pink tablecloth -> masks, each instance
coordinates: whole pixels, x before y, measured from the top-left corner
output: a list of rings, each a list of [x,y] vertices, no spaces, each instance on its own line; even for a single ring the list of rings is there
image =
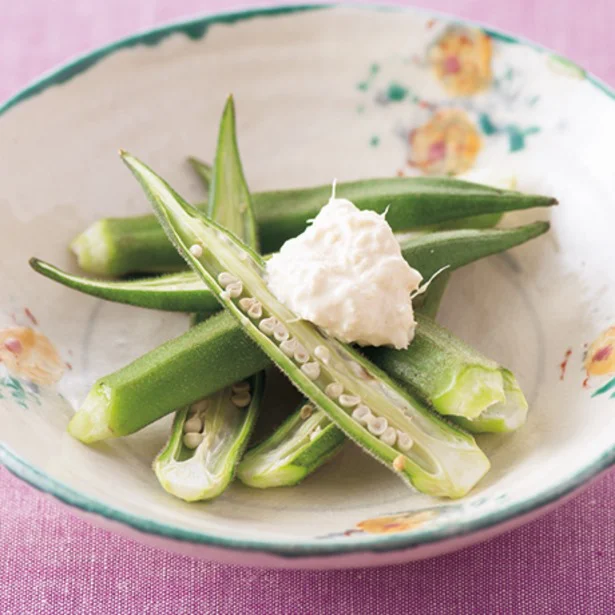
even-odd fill
[[[484,544],[426,562],[373,570],[326,572],[273,571],[238,568],[202,562],[154,550],[86,525],[0,468],[0,615],[105,613],[124,615],[137,614],[248,613],[310,615],[341,613],[380,615],[490,614],[565,614],[594,615],[615,613],[615,474],[605,475],[580,497],[539,521]],[[196,13],[231,7],[225,0],[158,2],[151,0],[62,0],[0,0],[0,99],[6,98],[40,73],[71,56],[143,28]],[[486,22],[533,39],[566,54],[610,83],[615,84],[614,0],[417,0],[417,4]]]

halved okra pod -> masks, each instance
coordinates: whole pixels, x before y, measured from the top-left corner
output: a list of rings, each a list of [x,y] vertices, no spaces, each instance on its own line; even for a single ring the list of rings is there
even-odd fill
[[[346,441],[346,436],[327,416],[323,411],[318,409],[305,399],[292,415],[288,417],[274,433],[256,446],[247,451],[240,462],[237,472],[238,478],[246,485],[258,488],[264,488],[295,485],[334,456]]]
[[[489,469],[489,461],[470,435],[443,420],[413,398],[355,350],[328,336],[311,324],[300,320],[273,296],[265,284],[263,260],[246,245],[189,205],[150,169],[129,154],[123,153],[123,158],[144,189],[165,231],[178,250],[201,277],[252,340],[259,346],[305,396],[324,411],[336,425],[365,450],[420,491],[435,496],[460,497],[466,494]],[[249,311],[259,305],[259,315]]]
[[[262,396],[265,374],[261,371],[245,381],[236,383],[178,412],[175,417],[169,441],[154,462],[154,470],[159,481],[165,490],[179,498],[190,501],[210,499],[222,493],[234,478],[236,467],[254,429]],[[259,249],[256,225],[238,151],[235,128],[234,102],[230,97],[225,107],[220,124],[217,151],[213,174],[206,178],[211,184],[208,214],[225,225],[226,229],[244,240],[252,249]],[[193,249],[197,257],[200,250]]]
[[[367,348],[363,351],[376,364],[398,380],[401,385],[437,411],[474,433],[489,432],[505,433],[517,429],[525,422],[528,406],[524,396],[513,374],[482,355],[450,334],[422,312],[416,313],[418,323],[415,338],[407,350],[394,350],[387,348]],[[340,450],[345,440],[344,434],[330,421],[322,410],[314,409],[309,415],[303,410],[297,411],[266,440],[245,455],[238,469],[238,477],[247,485],[261,488],[295,484],[322,465]],[[308,416],[328,436],[322,441],[311,441],[304,424]],[[442,289],[437,289],[437,296],[430,299],[428,307],[436,313]]]
[[[66,286],[87,294],[107,300],[146,308],[185,312],[199,311],[204,312],[220,310],[219,302],[194,271],[188,271],[154,277],[123,281],[97,280],[67,273],[43,261],[33,258],[29,263],[37,272]],[[400,244],[403,257],[412,267],[420,271],[424,279],[428,279],[441,268],[446,266],[448,272],[479,259],[517,246],[546,232],[550,225],[546,222],[536,222],[524,226],[508,229],[465,229],[435,232],[401,239]],[[430,294],[439,286],[446,275],[446,270],[431,283]]]
[[[551,197],[526,194],[467,182],[452,178],[415,177],[365,180],[337,184],[338,196],[348,198],[361,209],[369,209],[382,213],[388,209],[387,220],[394,231],[407,231],[462,220],[465,227],[473,223],[465,218],[485,214],[494,214],[487,224],[495,224],[500,214],[508,211],[554,205],[557,201]],[[167,240],[154,216],[141,216],[134,218],[108,218],[97,221],[76,238],[71,245],[81,268],[90,273],[108,276],[121,276],[131,273],[169,272],[184,268],[185,264]],[[262,249],[265,253],[277,250],[287,240],[301,233],[310,219],[314,218],[330,197],[331,187],[327,185],[311,188],[255,193],[252,198]],[[481,217],[475,224],[485,226],[485,219]]]

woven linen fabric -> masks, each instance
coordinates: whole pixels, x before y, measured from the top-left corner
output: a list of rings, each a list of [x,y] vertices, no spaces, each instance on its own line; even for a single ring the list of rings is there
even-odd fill
[[[134,615],[231,614],[296,615],[362,614],[377,615],[430,615],[559,614],[592,615],[615,614],[615,473],[603,475],[578,497],[543,518],[507,534],[456,553],[421,562],[374,569],[339,571],[281,571],[220,565],[158,551],[94,527],[72,516],[64,506],[28,487],[0,467],[0,615],[74,615],[83,614]],[[223,0],[207,2],[195,0],[0,0],[0,99],[4,99],[59,62],[127,34],[171,20],[209,11],[236,8]],[[568,56],[610,83],[615,85],[615,2],[611,0],[417,0],[416,4],[473,19],[531,38]]]

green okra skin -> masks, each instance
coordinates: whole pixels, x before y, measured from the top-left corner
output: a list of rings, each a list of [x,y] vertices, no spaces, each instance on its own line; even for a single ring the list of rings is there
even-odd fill
[[[349,199],[360,209],[369,209],[381,213],[387,211],[386,220],[395,232],[431,226],[485,214],[500,214],[507,211],[554,205],[557,201],[550,197],[526,194],[473,183],[453,178],[414,177],[364,180],[338,184],[336,191],[339,197]],[[328,185],[313,188],[259,193],[254,195],[255,210],[261,235],[261,242],[265,251],[276,251],[288,239],[296,236],[304,230],[309,220],[315,217],[324,204],[328,202],[332,190]]]
[[[241,330],[227,313],[222,311],[179,337],[169,341],[117,371],[98,380],[93,386],[84,402],[69,424],[69,433],[85,443],[132,434],[176,409],[201,399],[250,376],[267,367],[270,361]]]
[[[72,241],[69,247],[77,258],[79,266],[86,272],[97,275],[113,277],[120,277],[130,273],[151,273],[177,271],[185,268],[185,264],[161,232],[149,215],[129,218],[104,218],[94,223]]]
[[[491,405],[505,402],[504,383],[500,366],[494,361],[487,358],[423,314],[417,312],[415,316],[417,323],[417,334],[407,349],[395,351],[384,347],[362,349],[365,355],[376,363],[392,377],[401,382],[417,396],[433,406],[438,413],[474,419]]]
[[[236,468],[255,426],[261,402],[265,373],[259,372],[247,381],[224,388],[205,400],[201,400],[187,411],[176,413],[169,441],[154,461],[154,470],[159,481],[167,492],[187,501],[207,500],[219,496],[234,478]],[[258,249],[257,231],[250,198],[240,159],[236,135],[234,102],[231,96],[227,101],[220,123],[217,152],[213,171],[206,181],[211,182],[209,197],[208,214],[225,225],[228,231],[242,238],[253,249]],[[203,317],[201,311],[195,320]]]
[[[327,336],[312,324],[302,321],[272,295],[265,284],[263,260],[246,245],[185,202],[168,184],[142,163],[127,153],[122,153],[123,159],[141,184],[169,238],[252,340],[259,346],[305,396],[324,411],[343,432],[378,460],[420,491],[435,496],[460,497],[466,494],[489,469],[489,461],[470,435],[443,420],[413,398],[355,350]],[[240,310],[240,297],[258,301],[263,313],[254,317],[258,325]],[[294,360],[278,344],[277,332],[283,333],[295,341]],[[367,409],[369,430],[361,424],[359,415],[348,408],[356,405],[355,398]],[[389,445],[375,430],[390,427],[394,442]],[[342,387],[344,394],[325,393],[331,383]],[[230,275],[239,280],[239,293],[231,292]],[[326,359],[315,360],[318,348],[327,355]],[[195,244],[203,247],[197,256],[192,248]],[[274,339],[264,332],[270,328]]]
[[[157,457],[153,465],[154,471],[161,485],[170,494],[189,502],[212,499],[220,495],[233,480],[238,462],[242,455],[254,427],[262,397],[264,385],[264,371],[246,380],[251,398],[248,407],[238,407],[234,401],[237,395],[230,386],[221,390],[191,407],[186,407],[176,413],[168,443]],[[187,420],[194,417],[202,422],[202,442],[194,449],[188,448],[184,443],[185,428]],[[206,405],[201,412],[198,407],[204,404]]]
[[[69,274],[43,261],[32,259],[29,264],[39,273],[57,282],[84,293],[111,301],[147,308],[181,312],[212,311],[220,309],[219,303],[195,272],[191,270],[149,278],[120,281],[93,279]],[[545,233],[549,228],[549,222],[536,222],[524,226],[508,229],[498,229],[442,231],[400,239],[402,255],[406,261],[428,279],[443,267],[448,268],[434,279],[426,295],[433,295],[449,272],[485,257],[522,244]],[[426,301],[419,296],[419,305]]]
[[[220,304],[197,276],[185,271],[135,280],[110,280],[86,278],[65,272],[50,264],[32,257],[29,262],[31,267],[38,273],[63,285],[91,296],[119,303],[157,310],[185,312],[214,312],[220,310]]]
[[[393,229],[400,232],[420,228],[434,229],[443,224],[480,225],[495,224],[503,212],[538,207],[550,206],[558,203],[554,198],[489,187],[452,178],[413,177],[365,180],[337,184],[337,195],[352,200],[359,209],[369,209],[382,213],[387,209],[387,220]],[[131,273],[174,271],[185,266],[179,255],[171,248],[154,216],[141,216],[137,218],[108,218],[97,221],[74,240],[70,247],[77,256],[80,267],[86,272],[102,275],[119,277]],[[310,188],[255,193],[252,198],[262,249],[265,253],[278,250],[285,241],[300,234],[330,198],[331,187],[327,185]]]
[[[211,166],[197,158],[192,156],[188,157],[188,161],[197,175],[201,181],[208,197],[211,186],[213,174],[213,170]]]
[[[345,435],[335,424],[330,421],[325,413],[304,400],[297,409],[270,437],[251,449],[243,456],[237,471],[238,478],[246,485],[258,488],[265,488],[296,485],[338,453],[346,441]]]

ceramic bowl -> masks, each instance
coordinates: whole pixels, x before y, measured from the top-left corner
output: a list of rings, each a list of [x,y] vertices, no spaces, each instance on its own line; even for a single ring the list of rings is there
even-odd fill
[[[360,7],[291,7],[210,16],[140,34],[88,54],[46,75],[0,108],[1,336],[18,326],[27,329],[28,360],[16,368],[7,344],[0,346],[0,460],[13,473],[96,523],[146,542],[201,557],[263,566],[330,567],[378,565],[432,556],[473,543],[535,517],[590,481],[615,461],[615,180],[611,150],[615,124],[614,93],[578,66],[535,45],[473,24],[421,12]],[[515,371],[531,405],[528,424],[512,436],[478,438],[494,468],[472,493],[459,501],[437,500],[411,492],[394,476],[351,445],[334,461],[296,487],[258,491],[235,484],[214,502],[190,505],[170,497],[158,486],[150,464],[166,439],[168,419],[133,436],[88,447],[67,436],[66,424],[94,380],[187,329],[187,317],[99,302],[49,282],[28,269],[28,258],[34,255],[76,272],[67,244],[79,232],[99,217],[136,215],[150,211],[140,189],[116,155],[122,146],[152,165],[189,199],[201,198],[200,186],[185,161],[189,154],[212,159],[219,114],[230,91],[236,98],[241,149],[251,189],[280,188],[368,177],[447,172],[516,183],[520,190],[553,194],[561,203],[556,209],[507,216],[506,225],[550,216],[551,233],[506,254],[486,259],[455,274],[443,305],[442,321],[463,338]],[[46,385],[44,375],[62,369],[66,371],[57,388]]]

